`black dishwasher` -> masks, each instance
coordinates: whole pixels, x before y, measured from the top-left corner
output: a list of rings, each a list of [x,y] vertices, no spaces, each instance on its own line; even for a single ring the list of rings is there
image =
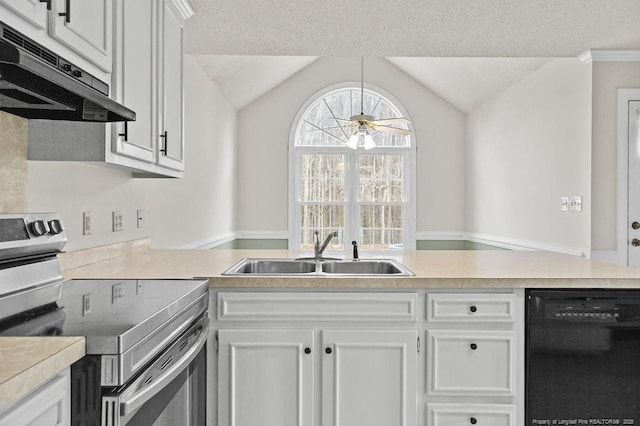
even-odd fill
[[[525,413],[527,425],[640,425],[640,290],[597,290],[585,289],[581,290],[527,290],[526,365],[526,402]]]

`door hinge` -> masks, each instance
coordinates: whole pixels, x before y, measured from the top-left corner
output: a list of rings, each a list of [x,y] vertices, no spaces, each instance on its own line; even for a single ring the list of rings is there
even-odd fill
[[[418,335],[417,340],[417,351],[419,354],[420,350],[420,346],[421,346],[420,342],[420,338]]]
[[[219,342],[218,333],[216,330],[214,341],[214,348],[216,353],[218,353],[219,349]]]

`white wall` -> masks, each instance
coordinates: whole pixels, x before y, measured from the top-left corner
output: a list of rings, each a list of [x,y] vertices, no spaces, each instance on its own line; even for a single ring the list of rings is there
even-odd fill
[[[497,96],[475,108],[468,116],[467,171],[467,231],[500,240],[577,253],[588,252],[590,248],[591,162],[591,68],[576,59],[556,59]],[[583,212],[560,212],[560,196],[579,195],[583,197]]]
[[[288,153],[289,133],[294,119],[300,107],[314,94],[325,87],[342,82],[360,80],[360,57],[325,57],[319,59],[240,111],[238,121],[239,158],[238,199],[238,230],[253,232],[259,231],[286,232],[288,228]],[[417,160],[417,231],[461,231],[465,223],[464,195],[465,175],[465,115],[383,58],[365,58],[365,81],[385,90],[403,104],[413,122],[418,149]]]
[[[27,179],[27,211],[60,211],[70,240],[65,249],[69,251],[150,236],[153,247],[193,247],[222,238],[235,230],[236,122],[237,114],[231,105],[204,74],[190,57],[185,57],[185,156],[186,170],[184,179],[133,179],[130,172],[118,169],[73,162],[51,162],[29,161]],[[111,232],[111,213],[114,209],[124,212],[124,230],[116,233]],[[93,233],[89,236],[82,236],[82,211],[93,211]],[[136,209],[145,210],[145,228],[136,229]]]
[[[179,180],[152,180],[148,182],[148,208],[152,214],[152,246],[157,247],[198,247],[226,238],[236,230],[236,182],[237,162],[236,153],[237,113],[231,104],[213,84],[191,56],[185,56],[185,128],[186,152],[184,178]]]

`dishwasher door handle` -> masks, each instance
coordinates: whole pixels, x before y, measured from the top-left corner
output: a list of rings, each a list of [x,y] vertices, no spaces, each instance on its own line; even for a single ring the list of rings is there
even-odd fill
[[[124,417],[132,414],[140,408],[168,385],[173,380],[189,367],[207,341],[209,326],[208,318],[199,330],[200,334],[190,348],[178,359],[176,363],[163,370],[163,373],[154,380],[148,385],[128,395],[126,391],[118,398],[120,409],[120,416]]]

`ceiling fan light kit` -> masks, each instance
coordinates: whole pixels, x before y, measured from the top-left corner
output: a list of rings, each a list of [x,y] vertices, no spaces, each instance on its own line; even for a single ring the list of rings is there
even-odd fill
[[[357,149],[360,145],[366,150],[375,148],[375,143],[369,130],[399,135],[407,135],[411,133],[411,130],[399,127],[392,126],[397,125],[410,124],[410,120],[404,117],[390,118],[375,120],[375,117],[364,113],[364,58],[361,56],[361,97],[360,101],[361,113],[350,117],[349,120],[337,119],[341,121],[349,121],[353,129],[350,136],[346,142],[346,146],[352,149]]]

